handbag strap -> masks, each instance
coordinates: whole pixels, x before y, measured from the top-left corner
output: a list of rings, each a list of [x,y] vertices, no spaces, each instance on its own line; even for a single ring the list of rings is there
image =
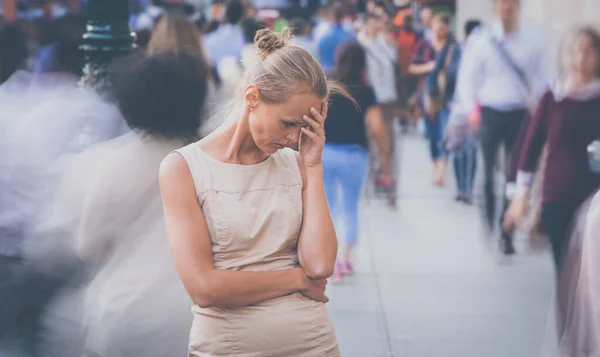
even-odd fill
[[[455,43],[451,43],[447,46],[449,46],[448,50],[446,54],[445,63],[443,69],[444,72],[448,71],[449,68],[451,64],[455,49],[456,44]]]
[[[454,54],[455,47],[455,43],[452,42],[447,45],[447,48],[444,60],[444,65],[438,74],[438,89],[443,98],[447,97],[446,96],[447,84],[447,74],[449,70],[450,66],[452,62],[452,58]],[[440,79],[444,81],[440,84]]]
[[[525,87],[528,93],[531,94],[531,87],[529,82],[525,73],[510,54],[504,45],[495,37],[491,35],[491,42],[493,46],[497,51],[503,59],[509,66],[517,75],[519,79]]]

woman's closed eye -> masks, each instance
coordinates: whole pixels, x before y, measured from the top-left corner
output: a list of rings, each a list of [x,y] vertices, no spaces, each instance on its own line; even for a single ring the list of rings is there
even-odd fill
[[[287,128],[291,128],[296,127],[301,124],[297,122],[293,122],[283,121],[283,125]]]

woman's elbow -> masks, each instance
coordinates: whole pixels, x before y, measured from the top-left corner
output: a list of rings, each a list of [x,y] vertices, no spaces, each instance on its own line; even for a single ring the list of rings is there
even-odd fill
[[[195,304],[202,308],[207,308],[218,307],[219,300],[214,292],[216,290],[207,282],[196,282],[196,285],[188,289],[188,292],[194,304]]]
[[[327,279],[331,277],[332,276],[334,272],[334,268],[332,267],[331,269],[327,269],[315,270],[311,272],[307,272],[307,275],[310,279],[315,280]]]
[[[324,262],[311,264],[307,264],[307,266],[303,268],[306,274],[310,279],[314,280],[327,279],[333,275],[335,267],[335,260],[332,262]]]
[[[216,306],[215,302],[208,298],[204,296],[198,295],[200,296],[196,296],[192,297],[192,300],[194,304],[202,308],[211,308],[216,307]]]
[[[201,288],[197,288],[192,291],[188,291],[191,298],[194,304],[202,308],[207,308],[216,307],[215,304],[215,300],[217,300],[213,298],[202,289]]]

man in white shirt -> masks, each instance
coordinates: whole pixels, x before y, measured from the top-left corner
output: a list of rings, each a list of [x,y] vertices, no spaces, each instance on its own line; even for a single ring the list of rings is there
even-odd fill
[[[425,5],[419,13],[419,17],[422,28],[421,32],[421,36],[428,41],[431,41],[433,38],[433,33],[432,28],[434,15],[433,10],[429,5]]]
[[[396,162],[394,156],[396,144],[395,125],[396,104],[398,97],[396,82],[397,47],[388,32],[390,19],[384,7],[377,5],[368,14],[366,28],[358,34],[357,39],[365,51],[368,84],[373,88],[377,102],[380,108],[387,128],[386,132],[388,136],[387,141],[388,148],[383,151],[390,153],[389,162]],[[396,168],[392,166],[392,181],[389,185],[388,194],[388,201],[391,205],[395,205],[396,199],[395,194]]]
[[[204,45],[213,67],[218,67],[222,59],[228,57],[233,57],[240,62],[242,51],[246,44],[244,34],[242,29],[238,24],[242,18],[244,13],[244,5],[238,0],[230,0],[227,4],[223,21],[216,30],[204,36]]]
[[[510,158],[520,126],[529,109],[536,103],[548,86],[551,73],[551,67],[546,42],[541,34],[533,29],[526,28],[519,22],[520,0],[494,0],[495,20],[492,25],[473,34],[464,52],[459,72],[456,93],[449,124],[449,133],[465,122],[467,117],[478,103],[481,107],[481,147],[484,160],[486,220],[491,233],[495,229],[497,218],[494,178],[497,155],[500,145],[504,144],[506,157]],[[502,250],[506,255],[514,254],[512,238],[508,233],[502,232]]]

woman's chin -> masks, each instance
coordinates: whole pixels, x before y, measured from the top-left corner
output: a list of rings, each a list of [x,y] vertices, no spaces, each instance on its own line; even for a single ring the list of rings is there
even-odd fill
[[[281,145],[277,144],[272,144],[267,147],[267,150],[269,151],[264,151],[270,154],[273,154],[280,150],[284,149],[285,147]]]

